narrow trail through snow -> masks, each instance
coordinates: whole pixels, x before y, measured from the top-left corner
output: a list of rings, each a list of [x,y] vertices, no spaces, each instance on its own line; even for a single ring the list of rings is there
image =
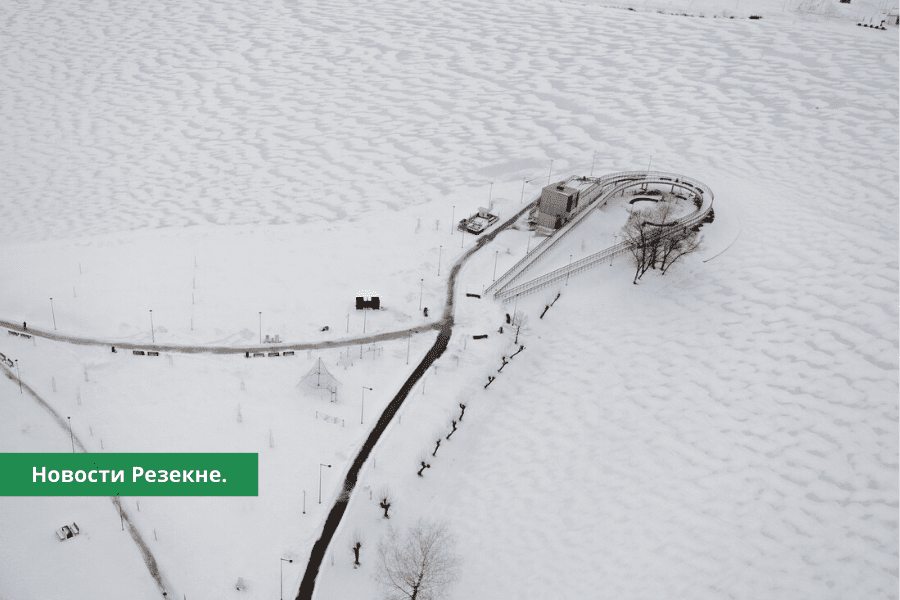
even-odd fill
[[[343,490],[329,513],[324,525],[322,534],[313,546],[308,564],[297,595],[297,600],[312,600],[315,588],[315,582],[329,545],[338,528],[358,479],[359,473],[378,441],[412,389],[430,367],[446,350],[451,337],[454,321],[454,301],[456,282],[461,268],[469,258],[511,226],[532,207],[533,203],[524,207],[494,230],[479,238],[475,245],[456,261],[452,267],[448,278],[447,297],[439,334],[434,344],[385,409],[357,454],[344,479]]]

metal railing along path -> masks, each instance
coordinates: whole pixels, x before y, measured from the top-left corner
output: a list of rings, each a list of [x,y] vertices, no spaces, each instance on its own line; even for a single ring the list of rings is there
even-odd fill
[[[580,205],[576,210],[573,218],[554,235],[546,238],[531,250],[510,269],[484,290],[486,294],[509,285],[519,278],[537,262],[540,257],[573,229],[578,226],[590,211],[603,205],[615,195],[611,193],[603,193],[607,185],[612,184],[615,190],[616,184],[624,180],[638,183],[642,182],[646,172],[622,172],[595,178],[596,182],[601,183],[599,194]]]
[[[603,263],[607,260],[629,251],[632,243],[625,241],[584,258],[532,280],[512,288],[508,287],[520,277],[528,269],[523,269],[494,294],[494,298],[505,303],[516,297],[537,291],[578,273]],[[686,177],[669,173],[651,172],[644,181],[626,183],[613,188],[603,201],[607,201],[615,195],[637,184],[649,183],[674,186],[701,191],[703,202],[698,210],[673,222],[664,230],[658,230],[657,237],[664,237],[667,231],[694,227],[701,223],[710,214],[714,198],[712,190],[702,182]],[[573,230],[569,229],[551,239],[555,239],[553,246]],[[535,263],[529,263],[529,267]]]

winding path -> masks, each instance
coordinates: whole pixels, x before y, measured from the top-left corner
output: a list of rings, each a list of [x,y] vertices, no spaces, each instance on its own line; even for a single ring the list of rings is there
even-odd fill
[[[34,328],[26,330],[13,322],[0,320],[0,325],[10,330],[52,340],[91,346],[117,346],[123,349],[159,351],[194,354],[200,353],[233,354],[331,348],[402,338],[428,330],[438,330],[439,334],[434,344],[382,413],[360,449],[345,476],[343,490],[327,517],[321,535],[314,545],[296,599],[312,600],[317,576],[328,547],[341,521],[361,470],[378,441],[414,386],[427,370],[445,351],[451,338],[454,323],[456,282],[461,268],[469,258],[511,226],[538,203],[535,199],[501,224],[477,239],[476,243],[454,262],[448,277],[446,301],[441,319],[412,328],[340,340],[293,344],[260,344],[236,347],[231,346],[159,344],[141,344],[62,334]],[[547,252],[579,225],[590,212],[631,187],[647,184],[673,185],[701,195],[703,202],[696,212],[676,221],[676,225],[691,226],[702,221],[712,209],[713,193],[706,185],[678,174],[642,171],[617,173],[596,179],[608,189],[579,211],[568,224],[537,246],[486,290],[494,293],[494,298],[506,301],[514,297],[534,291],[628,250],[626,241],[538,278],[513,287]],[[137,531],[129,522],[129,531],[140,549],[149,570],[163,592],[167,587],[154,559]],[[28,387],[29,394],[48,411],[63,428],[61,417]],[[5,377],[19,382],[15,374],[4,367]]]
[[[476,252],[492,241],[500,233],[512,225],[535,205],[538,200],[534,200],[502,224],[478,239],[475,245],[453,263],[448,279],[446,304],[439,326],[439,334],[434,344],[382,413],[357,454],[344,479],[343,490],[327,516],[322,535],[314,544],[296,599],[301,600],[312,600],[315,587],[315,581],[329,545],[345,512],[350,496],[356,485],[360,471],[383,433],[413,387],[429,368],[445,351],[451,338],[454,321],[454,300],[458,275],[465,262]]]
[[[159,590],[165,596],[170,592],[169,585],[159,568],[158,564],[149,547],[132,521],[128,512],[124,507],[119,497],[110,497],[111,501],[121,516],[123,524],[127,524],[128,531],[137,547],[148,570]],[[84,453],[88,452],[78,436],[73,433],[61,415],[57,412],[31,388],[23,382],[4,364],[0,362],[0,367],[6,378],[21,386],[22,391],[29,396],[49,414],[58,427],[70,436],[74,446],[80,452]]]
[[[413,328],[341,340],[295,344],[270,344],[239,347],[221,346],[199,346],[164,344],[134,344],[120,341],[62,334],[41,329],[26,329],[10,321],[0,320],[0,325],[12,331],[52,340],[88,346],[113,346],[126,350],[130,349],[195,354],[199,353],[240,354],[247,352],[297,350],[330,348],[403,338],[414,333],[437,329],[439,334],[434,344],[382,413],[357,454],[345,477],[342,494],[329,513],[321,536],[314,544],[297,599],[312,598],[318,572],[332,538],[339,525],[351,493],[355,487],[359,472],[379,439],[413,387],[432,364],[445,352],[451,336],[454,318],[456,283],[460,270],[468,259],[535,206],[536,198],[505,221],[477,239],[474,245],[455,261],[448,276],[447,294],[443,313],[440,320]],[[143,557],[148,570],[163,593],[169,593],[168,585],[147,545],[116,497],[111,500],[121,510],[129,531]],[[58,413],[10,370],[3,365],[3,373],[8,379],[21,384],[31,397],[48,412],[58,426],[68,431],[66,424]],[[74,442],[82,453],[87,451],[76,436]]]

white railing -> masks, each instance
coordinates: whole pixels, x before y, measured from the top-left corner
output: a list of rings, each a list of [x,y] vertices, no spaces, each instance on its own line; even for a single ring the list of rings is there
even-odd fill
[[[529,263],[495,292],[494,298],[506,302],[517,296],[533,292],[548,286],[572,275],[602,263],[618,255],[629,251],[631,244],[625,241],[532,280],[512,288],[508,287],[517,280],[537,261],[538,257]],[[675,174],[659,172],[630,172],[615,174],[609,177],[629,178],[639,174],[645,176],[643,181],[632,180],[614,187],[603,198],[602,203],[598,202],[596,206],[600,206],[614,196],[637,183],[669,184],[702,192],[703,202],[698,210],[670,224],[670,228],[678,227],[683,228],[696,226],[707,217],[712,208],[714,196],[712,190],[703,183],[693,179]],[[559,231],[558,235],[544,241],[555,240],[544,248],[545,251],[563,239],[574,227]],[[660,230],[659,235],[665,235],[665,230]]]
[[[598,196],[579,205],[574,214],[573,218],[554,235],[545,239],[531,250],[510,269],[484,290],[486,294],[494,290],[501,290],[523,276],[525,272],[531,268],[544,253],[555,245],[582,221],[591,209],[600,207],[615,194],[610,193],[603,194],[603,189],[609,184],[613,184],[612,190],[617,190],[616,183],[625,180],[631,181],[632,184],[646,176],[648,172],[625,172],[612,174],[596,178],[599,191]]]

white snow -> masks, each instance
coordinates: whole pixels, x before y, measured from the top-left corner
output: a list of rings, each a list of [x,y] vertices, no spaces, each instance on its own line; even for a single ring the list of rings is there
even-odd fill
[[[454,598],[802,598],[897,597],[898,34],[854,25],[891,7],[873,3],[684,1],[484,3],[480,1],[329,3],[242,2],[113,4],[73,1],[0,6],[0,136],[0,319],[53,330],[52,296],[58,332],[148,344],[153,309],[156,343],[245,345],[277,333],[290,344],[362,335],[363,315],[351,306],[358,290],[377,290],[386,310],[366,312],[366,333],[424,325],[440,316],[450,264],[476,240],[454,225],[492,199],[504,220],[552,181],[593,170],[594,175],[648,167],[685,174],[714,189],[716,221],[703,227],[706,248],[662,277],[652,271],[635,287],[626,258],[573,277],[544,319],[537,319],[555,288],[503,306],[463,296],[481,290],[536,244],[522,231],[507,231],[468,262],[458,283],[456,327],[448,350],[417,386],[367,462],[319,580],[317,598],[375,598],[374,547],[387,525],[369,491],[388,483],[396,494],[392,523],[402,526],[424,515],[448,519],[465,562]],[[412,337],[409,365],[402,339],[343,368],[358,346],[279,358],[174,354],[155,358],[0,334],[0,352],[19,360],[22,379],[65,416],[90,451],[152,452],[260,452],[259,498],[127,498],[124,502],[176,598],[276,597],[281,556],[286,590],[296,591],[312,545],[365,432],[435,339],[431,331]],[[156,586],[107,498],[1,499],[0,504],[0,598],[158,597]],[[0,380],[0,452],[66,451],[69,437],[6,378]],[[556,249],[546,271],[611,244],[627,213],[614,205],[598,213]],[[303,395],[295,386],[320,355],[342,384],[339,403]],[[495,333],[514,305],[530,317],[524,351],[497,374],[512,337]],[[462,397],[469,397],[464,420],[419,479],[416,463],[448,429]],[[348,535],[356,528],[366,533],[361,569],[353,569]],[[52,530],[74,519],[84,534],[60,544]],[[317,505],[318,464],[334,465],[323,473],[323,505]],[[361,387],[366,385],[366,423],[357,423]],[[345,427],[315,417],[319,408]]]

